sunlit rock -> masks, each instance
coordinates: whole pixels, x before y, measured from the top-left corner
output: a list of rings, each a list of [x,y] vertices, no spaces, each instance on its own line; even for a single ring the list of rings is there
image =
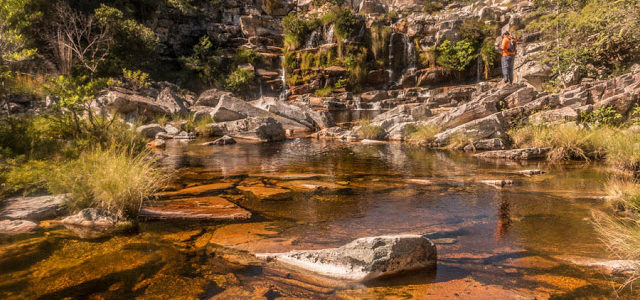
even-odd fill
[[[55,218],[62,215],[65,210],[63,204],[66,198],[66,195],[47,195],[49,196],[29,197],[17,197],[8,199],[4,201],[4,206],[0,211],[0,219],[20,219],[36,221]]]
[[[257,254],[259,258],[277,261],[288,265],[317,273],[324,276],[356,281],[365,281],[411,271],[435,267],[436,261],[436,247],[430,240],[420,235],[397,235],[393,236],[367,237],[358,239],[338,248],[315,250],[306,250],[275,254]]]

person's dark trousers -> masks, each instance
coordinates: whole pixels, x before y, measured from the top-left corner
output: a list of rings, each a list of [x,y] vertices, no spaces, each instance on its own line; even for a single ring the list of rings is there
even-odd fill
[[[507,56],[502,56],[502,71],[505,84],[506,83],[513,83],[513,76],[514,60],[515,56],[514,55],[511,55]]]

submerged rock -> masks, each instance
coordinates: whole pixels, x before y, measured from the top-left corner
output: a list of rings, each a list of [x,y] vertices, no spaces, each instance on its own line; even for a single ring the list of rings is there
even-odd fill
[[[529,170],[524,170],[516,172],[518,174],[526,176],[531,176],[544,174],[546,172],[536,169],[531,169]]]
[[[32,233],[36,231],[39,225],[31,221],[23,220],[4,220],[0,222],[0,234],[6,234],[10,235],[23,234]]]
[[[16,197],[5,200],[5,206],[0,212],[0,219],[10,219],[14,220],[19,219],[38,221],[48,219],[52,219],[62,215],[65,210],[63,204],[66,198],[66,195],[46,195],[48,196],[30,197]]]
[[[172,220],[201,220],[220,221],[243,220],[249,219],[252,216],[250,212],[219,196],[211,196],[207,197],[187,198],[158,201],[150,204],[153,206],[143,207],[140,212],[140,217],[149,219]]]
[[[527,160],[544,159],[551,148],[525,148],[523,149],[501,150],[484,152],[475,155],[476,157],[489,158],[509,159],[514,160]]]
[[[357,281],[365,281],[411,271],[435,267],[436,263],[436,247],[429,239],[420,235],[396,235],[392,236],[367,237],[358,239],[338,248],[315,250],[307,250],[276,254],[257,254],[259,258],[281,262],[288,265],[317,273],[329,277]]]
[[[237,188],[244,193],[252,197],[256,198],[260,200],[284,200],[292,197],[292,194],[290,190],[276,187],[252,186],[238,186]]]
[[[229,136],[226,135],[222,137],[210,142],[203,143],[202,145],[207,146],[220,145],[218,146],[226,145],[230,145],[235,144],[238,142],[236,140]]]
[[[513,181],[511,180],[482,180],[481,183],[500,188],[504,188],[502,187],[513,185]]]

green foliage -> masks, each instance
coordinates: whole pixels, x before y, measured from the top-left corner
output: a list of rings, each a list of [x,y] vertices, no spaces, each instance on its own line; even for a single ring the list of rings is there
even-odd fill
[[[327,87],[322,88],[314,91],[314,95],[318,97],[327,97],[332,95],[333,89],[331,86],[327,86]]]
[[[364,24],[364,20],[358,16],[349,9],[344,8],[340,7],[335,7],[321,18],[322,23],[326,25],[329,24],[333,24],[336,36],[340,39],[351,39],[355,37],[359,32]]]
[[[282,0],[265,0],[263,4],[263,8],[267,14],[272,15],[279,9],[283,8],[284,6],[282,2]]]
[[[102,74],[114,75],[119,73],[123,68],[138,69],[145,67],[147,62],[154,57],[158,42],[156,35],[151,29],[138,22],[132,18],[127,18],[123,12],[113,7],[103,4],[95,10],[95,16],[98,21],[107,26],[114,42],[110,49],[110,53],[102,67]]]
[[[370,121],[371,120],[364,119],[359,121],[358,126],[358,132],[360,137],[364,139],[377,140],[384,138],[384,131],[380,126],[372,125]]]
[[[346,68],[348,75],[348,86],[353,90],[357,90],[364,81],[366,77],[367,73],[367,50],[362,47],[354,47],[349,49],[347,54],[343,61],[343,63]]]
[[[243,69],[237,69],[232,73],[230,74],[226,81],[226,86],[227,90],[234,92],[239,92],[244,90],[250,86],[254,82],[255,78],[255,72],[251,70]]]
[[[298,16],[296,13],[293,12],[283,18],[282,25],[285,37],[284,36],[285,47],[286,49],[293,50],[297,49],[304,44],[310,33],[312,32],[320,25],[317,19],[313,19],[306,20]]]
[[[631,114],[631,123],[634,125],[640,125],[640,106],[636,106],[632,109]]]
[[[581,120],[586,123],[597,125],[601,125],[610,126],[619,124],[622,119],[622,115],[616,111],[613,107],[609,106],[605,106],[595,110],[591,112],[581,111]]]
[[[135,71],[129,70],[125,68],[122,70],[125,81],[131,88],[135,90],[140,90],[149,87],[151,84],[148,79],[149,75],[148,73],[145,73],[139,70]]]
[[[284,68],[287,73],[287,74],[291,74],[296,69],[300,68],[300,62],[297,58],[297,54],[294,52],[286,52],[284,56],[283,65]]]
[[[188,15],[186,14],[191,14],[196,11],[196,7],[192,4],[193,0],[167,0],[167,3],[172,7],[177,9],[183,14]]]
[[[380,25],[375,25],[370,28],[371,51],[375,60],[382,60],[382,66],[386,66],[387,64],[389,48],[389,43],[391,35],[391,30],[388,26]]]
[[[47,182],[53,172],[53,165],[49,162],[38,160],[32,160],[24,162],[23,163],[24,157],[9,160],[6,168],[7,170],[0,177],[0,182],[2,182],[2,187],[0,187],[0,195],[8,196],[20,193],[25,196],[31,195],[36,193],[40,193],[47,190]]]
[[[211,86],[216,82],[220,80],[225,72],[223,70],[221,59],[218,52],[215,49],[213,44],[208,36],[203,36],[195,46],[194,46],[192,55],[188,57],[181,57],[181,60],[187,68],[197,73],[201,81]]]
[[[344,2],[344,0],[313,0],[313,3],[315,7],[320,7],[324,5],[325,3],[329,3],[333,5],[339,6],[343,4]]]
[[[460,35],[463,39],[467,39],[479,45],[487,38],[494,38],[498,32],[498,26],[497,24],[484,21],[478,18],[466,18],[462,23],[459,29]]]
[[[479,53],[484,65],[484,78],[487,79],[489,78],[489,71],[497,61],[497,53],[494,45],[494,41],[491,37],[487,37],[483,42],[481,47]]]
[[[447,0],[426,0],[425,2],[424,0],[423,11],[426,13],[430,14],[434,14],[442,10],[449,1]]]
[[[261,57],[256,49],[242,49],[240,50],[235,52],[233,56],[233,66],[237,66],[245,64],[250,64],[255,65],[261,62]]]
[[[559,1],[539,0],[534,2],[540,16],[527,26],[529,30],[542,32],[544,37],[548,42],[542,60],[552,66],[552,75],[556,77],[556,85],[562,86],[566,85],[564,73],[575,72],[580,76],[587,76],[597,78],[607,77],[617,70],[623,69],[637,61],[640,57],[640,2],[633,0],[565,0]]]
[[[56,170],[56,176],[51,176],[48,180],[48,187],[54,193],[70,193],[70,199],[65,203],[71,210],[76,211],[86,208],[93,207],[108,211],[120,217],[127,218],[133,218],[137,216],[143,202],[151,198],[153,194],[166,182],[166,178],[154,164],[153,160],[147,160],[146,153],[132,154],[120,149],[112,149],[106,150],[97,149],[83,153],[77,160],[72,160],[62,164]]]
[[[437,63],[442,66],[458,71],[463,71],[477,58],[476,49],[472,41],[466,39],[455,43],[448,40],[446,40],[436,48],[437,52]]]

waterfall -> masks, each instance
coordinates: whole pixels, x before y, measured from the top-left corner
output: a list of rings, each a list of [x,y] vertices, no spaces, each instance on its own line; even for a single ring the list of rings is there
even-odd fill
[[[287,99],[289,95],[288,87],[286,81],[286,73],[285,69],[284,56],[280,56],[281,66],[281,73],[282,87],[282,91],[279,97],[283,101]]]
[[[483,64],[482,59],[479,55],[477,61],[477,82],[481,82],[482,78],[482,70]]]
[[[334,24],[331,24],[326,32],[324,39],[325,44],[329,44],[333,43],[334,33],[335,28]]]
[[[362,110],[361,105],[361,98],[359,97],[354,97],[354,103],[356,107],[356,110]]]
[[[304,49],[311,49],[316,48],[324,41],[320,40],[325,38],[323,37],[322,36],[322,29],[320,26],[319,28],[313,31],[309,37],[305,45]]]
[[[262,99],[263,97],[263,93],[262,80],[260,79],[258,80],[259,86],[259,98]]]
[[[389,84],[393,84],[394,70],[392,64],[394,59],[393,46],[394,27],[393,23],[390,24],[391,34],[389,38],[388,55],[388,61],[389,65],[388,66],[387,71],[389,75]]]
[[[392,33],[390,40],[389,51],[389,80],[390,84],[401,84],[407,76],[414,76],[417,68],[417,60],[416,47],[408,35],[401,33]],[[401,71],[400,77],[396,79],[395,71]],[[396,55],[402,55],[401,59],[396,60]],[[399,46],[394,50],[394,44]],[[394,53],[401,51],[403,53]]]

